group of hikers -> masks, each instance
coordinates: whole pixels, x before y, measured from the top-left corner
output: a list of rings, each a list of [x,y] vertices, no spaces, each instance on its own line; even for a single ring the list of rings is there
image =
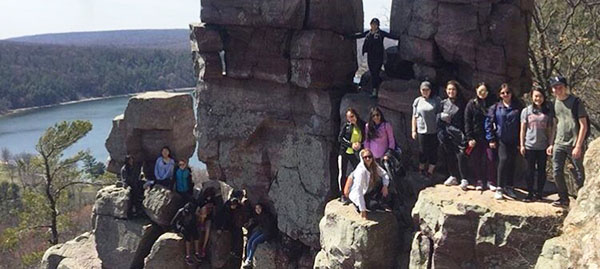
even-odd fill
[[[207,259],[206,253],[212,230],[221,235],[225,230],[231,235],[222,237],[230,240],[231,249],[230,254],[240,259],[244,256],[243,268],[251,268],[254,254],[258,245],[275,237],[277,229],[276,218],[270,213],[266,204],[258,203],[252,206],[246,196],[246,192],[242,190],[233,190],[227,199],[221,197],[220,191],[210,186],[195,189],[191,170],[186,159],[179,159],[176,166],[169,148],[165,146],[161,150],[161,154],[156,160],[154,167],[154,173],[145,180],[145,176],[138,177],[135,172],[135,164],[133,156],[127,156],[121,171],[121,182],[126,187],[130,187],[130,197],[132,204],[130,211],[130,216],[137,216],[142,214],[142,202],[144,198],[144,189],[149,189],[159,185],[176,193],[182,197],[184,206],[179,209],[171,221],[169,229],[181,234],[185,242],[185,253],[184,260],[186,264],[191,265],[201,263]],[[244,249],[244,229],[249,232],[246,233],[247,241],[245,253],[242,253]]]
[[[419,87],[420,95],[413,102],[411,129],[413,138],[419,144],[419,172],[425,177],[431,177],[436,167],[440,144],[450,176],[445,180],[444,185],[459,185],[461,189],[467,191],[471,183],[478,191],[491,190],[495,199],[502,200],[506,196],[515,198],[514,185],[517,155],[521,154],[527,161],[528,169],[526,180],[528,193],[524,201],[535,201],[543,198],[546,179],[546,164],[548,155],[552,157],[553,175],[559,197],[552,205],[565,207],[570,205],[564,171],[566,159],[570,160],[576,185],[581,188],[585,177],[582,163],[586,139],[589,134],[588,117],[583,101],[569,92],[565,77],[552,77],[550,83],[555,99],[553,104],[547,97],[543,88],[535,85],[529,93],[532,103],[526,106],[517,98],[508,84],[502,84],[497,91],[499,98],[490,93],[486,83],[479,83],[475,89],[476,97],[467,102],[460,84],[453,80],[447,82],[445,89],[446,98],[442,100],[432,93],[432,84],[425,80]],[[386,120],[380,108],[375,107],[370,110],[367,124],[362,121],[354,108],[347,108],[346,121],[342,127],[338,139],[340,146],[338,161],[339,170],[338,181],[342,201],[355,204],[362,217],[366,217],[367,211],[379,208],[387,209],[384,198],[388,196],[389,172],[384,164],[389,157],[388,153],[397,150],[391,123]],[[474,159],[478,164],[469,170],[469,159]],[[348,165],[355,170],[346,177]]]

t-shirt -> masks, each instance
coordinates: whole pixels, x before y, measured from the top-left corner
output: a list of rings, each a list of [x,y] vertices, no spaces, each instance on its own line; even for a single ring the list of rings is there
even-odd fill
[[[521,111],[521,123],[526,123],[525,148],[529,150],[545,150],[549,145],[549,129],[551,126],[553,118],[550,113],[543,114],[541,110],[535,108],[531,105]]]
[[[554,143],[556,147],[573,147],[576,142],[579,130],[578,125],[575,121],[573,116],[572,109],[575,104],[575,98],[572,94],[567,99],[563,100],[556,99],[554,107],[555,112],[555,116],[557,120],[556,135]],[[583,104],[580,100],[578,108],[578,113],[579,117],[587,117],[587,113]]]
[[[440,99],[437,97],[424,98],[423,96],[416,98],[413,104],[413,117],[415,117],[417,122],[417,133],[422,134],[430,134],[437,133],[437,115],[441,110]]]
[[[352,128],[352,132],[350,140],[351,143],[360,142],[362,141],[362,134],[360,129],[353,125]],[[347,154],[354,154],[354,151],[351,146],[346,151]]]

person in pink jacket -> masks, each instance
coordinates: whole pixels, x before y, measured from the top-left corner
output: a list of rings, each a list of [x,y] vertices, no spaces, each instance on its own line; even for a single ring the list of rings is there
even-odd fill
[[[388,149],[394,150],[396,146],[393,131],[392,125],[386,121],[384,115],[378,107],[372,107],[369,114],[369,119],[365,126],[364,135],[365,133],[364,148],[370,150],[377,161],[380,162]]]

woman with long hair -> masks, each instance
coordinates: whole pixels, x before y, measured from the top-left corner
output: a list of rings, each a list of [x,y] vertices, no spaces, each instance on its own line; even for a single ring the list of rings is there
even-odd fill
[[[497,174],[498,186],[494,198],[499,200],[503,199],[503,193],[511,197],[516,197],[513,190],[514,184],[515,161],[518,150],[520,129],[520,116],[522,105],[514,95],[508,84],[503,83],[498,91],[500,97],[500,101],[493,105],[489,110],[485,125],[486,129],[486,139],[488,140],[490,148],[498,150],[498,170]]]
[[[421,95],[414,100],[412,107],[413,107],[412,120],[412,138],[418,141],[419,147],[419,170],[421,174],[428,177],[432,176],[437,162],[437,155],[438,143],[437,134],[438,130],[437,123],[437,117],[441,110],[441,106],[439,97],[432,95],[431,83],[427,81],[423,81],[420,86],[419,90]]]
[[[155,181],[151,183],[159,184],[164,186],[170,188],[174,170],[175,162],[171,156],[171,151],[168,146],[164,146],[161,150],[161,156],[158,157],[155,163],[154,171]]]
[[[258,245],[263,243],[271,239],[276,236],[277,225],[275,216],[272,215],[263,204],[259,203],[254,206],[254,212],[253,216],[251,220],[252,224],[250,235],[247,242],[246,249],[246,254],[244,263],[242,268],[251,268],[254,254]]]
[[[361,129],[365,124],[361,119],[355,109],[351,108],[348,108],[345,113],[346,121],[342,127],[338,136],[338,141],[340,144],[338,159],[338,184],[342,202],[346,202],[346,198],[343,194],[343,192],[347,176],[348,163],[353,171],[357,164],[358,166],[359,160],[358,153],[362,147],[362,143],[365,138]]]
[[[386,121],[384,115],[379,107],[374,107],[370,109],[368,124],[365,125],[365,132],[364,148],[368,149],[372,152],[375,159],[379,161],[386,158],[385,154],[388,149],[394,150],[396,146],[392,125]]]
[[[553,140],[553,136],[554,116],[546,98],[544,91],[541,87],[537,86],[531,90],[532,103],[521,111],[520,146],[520,152],[527,160],[529,173],[527,179],[528,194],[525,200],[532,201],[543,198],[543,190],[546,180],[546,168],[547,156],[546,151]],[[535,176],[537,173],[537,192],[534,188]]]
[[[367,210],[380,205],[382,196],[387,197],[388,195],[389,177],[386,171],[375,162],[373,153],[368,149],[363,149],[360,153],[361,159],[360,163],[352,173],[348,180],[345,190],[345,194],[354,204],[358,209],[362,218],[367,219]]]

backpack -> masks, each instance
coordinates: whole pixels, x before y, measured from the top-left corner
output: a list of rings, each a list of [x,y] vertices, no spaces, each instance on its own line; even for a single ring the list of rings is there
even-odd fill
[[[571,110],[573,118],[578,129],[581,128],[579,122],[579,106],[582,101],[579,97],[572,95],[575,99],[572,107]],[[583,144],[586,145],[591,132],[590,131],[590,123],[589,116],[585,116],[588,127],[585,134]]]

